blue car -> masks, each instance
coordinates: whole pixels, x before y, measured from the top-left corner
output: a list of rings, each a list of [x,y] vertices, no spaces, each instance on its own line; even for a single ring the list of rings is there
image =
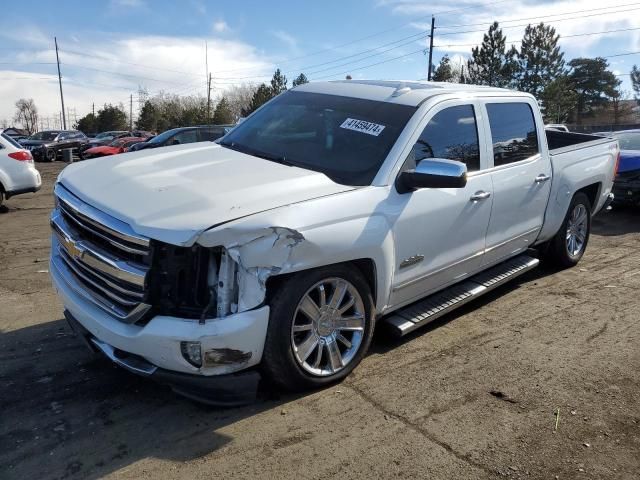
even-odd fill
[[[615,196],[614,203],[640,206],[640,130],[627,130],[615,132],[608,134],[619,140],[621,151],[620,159],[618,167],[618,172],[614,181],[613,192]]]

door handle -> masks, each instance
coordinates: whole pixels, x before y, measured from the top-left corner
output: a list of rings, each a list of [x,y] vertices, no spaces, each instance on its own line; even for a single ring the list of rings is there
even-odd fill
[[[535,183],[542,183],[547,181],[550,180],[551,177],[549,175],[543,174],[539,174],[535,179]]]
[[[475,193],[470,197],[470,201],[476,202],[477,201],[484,200],[490,197],[491,196],[491,192],[483,191],[479,191]]]

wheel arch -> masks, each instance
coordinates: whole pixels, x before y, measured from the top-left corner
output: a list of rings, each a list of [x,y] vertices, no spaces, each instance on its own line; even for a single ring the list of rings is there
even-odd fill
[[[351,266],[357,269],[364,277],[370,289],[373,298],[374,306],[374,310],[377,303],[378,297],[377,286],[378,288],[377,270],[375,262],[372,258],[358,258],[351,260],[343,261],[331,264],[319,266],[282,274],[271,276],[266,280],[266,289],[265,302],[268,302],[275,294],[279,287],[286,280],[298,274],[327,267],[343,265],[347,266]]]
[[[597,182],[583,187],[575,192],[574,196],[578,193],[584,193],[588,197],[590,204],[591,209],[593,214],[594,210],[598,201],[600,190],[601,192],[602,184],[599,182]]]

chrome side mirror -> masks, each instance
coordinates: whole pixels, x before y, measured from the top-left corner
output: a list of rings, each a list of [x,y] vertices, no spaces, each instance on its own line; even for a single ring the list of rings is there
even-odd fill
[[[467,180],[467,168],[465,164],[461,162],[451,160],[430,158],[420,161],[415,169],[402,172],[399,176],[396,185],[399,193],[404,193],[422,188],[465,188]]]

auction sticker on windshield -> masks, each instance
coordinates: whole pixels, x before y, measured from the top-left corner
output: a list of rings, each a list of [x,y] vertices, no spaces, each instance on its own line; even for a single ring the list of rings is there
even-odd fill
[[[340,128],[348,129],[351,130],[371,135],[377,136],[384,130],[385,126],[378,124],[356,119],[348,118],[341,124]]]

